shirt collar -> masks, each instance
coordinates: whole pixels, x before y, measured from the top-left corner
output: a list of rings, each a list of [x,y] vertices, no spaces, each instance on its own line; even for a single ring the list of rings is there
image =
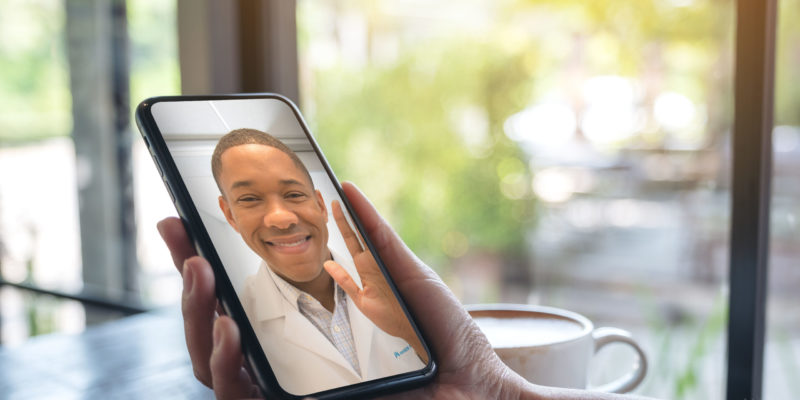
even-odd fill
[[[297,303],[299,298],[304,292],[298,289],[289,283],[277,274],[266,264],[266,269],[270,275],[278,290],[282,297],[284,297],[292,306],[296,311],[297,307]]]
[[[282,297],[287,300],[293,309],[298,310],[299,308],[298,304],[302,296],[309,296],[305,300],[306,302],[310,301],[320,303],[313,296],[299,289],[281,277],[270,268],[268,264],[264,263],[263,265],[270,275]],[[336,306],[340,301],[340,297],[343,298],[346,294],[340,286],[334,281],[334,301]],[[335,256],[333,252],[331,252],[331,259],[340,258]]]

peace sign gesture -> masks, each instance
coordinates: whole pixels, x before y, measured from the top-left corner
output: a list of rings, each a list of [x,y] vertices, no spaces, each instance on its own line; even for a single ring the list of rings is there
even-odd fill
[[[333,260],[324,262],[324,268],[328,273],[347,294],[357,308],[380,329],[389,334],[403,339],[412,347],[423,362],[427,362],[426,354],[418,338],[406,317],[398,301],[368,248],[363,247],[358,235],[352,229],[345,217],[339,202],[335,199],[331,204],[333,216],[354,262],[357,272],[361,278],[362,288],[358,286],[343,267]]]

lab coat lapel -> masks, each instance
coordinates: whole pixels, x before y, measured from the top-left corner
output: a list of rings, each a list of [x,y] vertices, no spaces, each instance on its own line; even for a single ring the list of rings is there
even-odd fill
[[[285,313],[284,300],[274,282],[268,267],[262,260],[256,275],[247,281],[249,288],[245,293],[249,293],[251,297],[246,302],[249,306],[251,317],[257,321],[266,321],[282,317]]]
[[[272,274],[274,274],[266,264],[262,262],[257,283],[264,298],[253,302],[258,305],[255,309],[255,318],[260,321],[283,318],[283,327],[282,334],[285,340],[318,356],[327,359],[343,368],[354,377],[356,382],[362,379],[360,375],[338,351],[335,347],[315,326],[281,295],[275,284]],[[368,362],[370,350],[373,324],[362,315],[348,297],[348,311],[351,321],[358,359],[362,370],[367,370],[363,367]],[[360,343],[359,333],[364,330],[364,321],[354,323],[353,317],[365,320],[369,330],[367,335],[360,335],[366,337],[365,343]]]
[[[378,355],[373,355],[371,350],[374,331],[377,327],[365,316],[361,312],[355,305],[352,300],[348,296],[348,313],[360,368],[361,368],[361,376],[366,379],[365,373],[370,370],[370,362],[373,357]]]
[[[283,335],[286,340],[315,354],[339,365],[351,373],[357,378],[359,377],[347,360],[343,357],[328,339],[304,316],[295,310],[288,310],[291,306],[284,304],[286,309],[284,329]]]

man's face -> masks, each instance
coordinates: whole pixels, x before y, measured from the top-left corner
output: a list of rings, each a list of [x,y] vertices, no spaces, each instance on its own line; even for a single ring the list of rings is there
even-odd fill
[[[261,257],[277,274],[293,283],[308,282],[318,277],[323,270],[322,265],[329,255],[328,249],[327,212],[320,192],[314,190],[305,173],[297,167],[289,156],[276,148],[258,144],[249,144],[229,148],[221,156],[221,171],[218,178],[224,194],[219,199],[221,208],[231,226],[240,234],[249,247]]]

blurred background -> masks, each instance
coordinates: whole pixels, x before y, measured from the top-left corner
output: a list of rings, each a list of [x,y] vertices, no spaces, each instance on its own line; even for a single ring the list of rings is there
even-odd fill
[[[338,177],[360,186],[413,250],[435,269],[464,303],[509,302],[556,306],[582,313],[599,325],[628,329],[643,345],[652,361],[648,377],[637,393],[667,399],[720,399],[725,392],[734,56],[735,2],[731,0],[470,0],[429,2],[417,0],[297,0],[266,30],[292,39],[273,41],[273,59],[241,63],[239,70],[246,76],[248,65],[269,65],[289,88]],[[92,325],[144,311],[173,306],[180,300],[181,282],[156,231],[155,221],[176,213],[132,120],[134,106],[149,96],[220,91],[218,86],[197,85],[196,75],[213,76],[204,69],[230,60],[198,46],[249,32],[220,32],[210,20],[238,17],[211,12],[222,6],[173,0],[107,0],[113,11],[98,18],[96,1],[0,0],[0,346],[15,347],[36,335],[80,332]],[[800,43],[800,0],[780,0],[776,54],[774,154],[764,398],[800,398],[800,394],[800,236]],[[591,380],[603,384],[634,359],[625,350],[612,348],[599,354]]]

